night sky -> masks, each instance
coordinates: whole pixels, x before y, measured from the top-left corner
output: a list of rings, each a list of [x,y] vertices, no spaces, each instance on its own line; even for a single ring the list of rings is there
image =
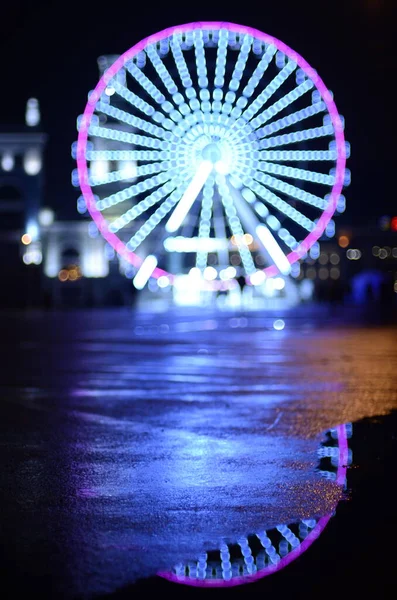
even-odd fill
[[[42,115],[42,129],[50,135],[47,148],[45,203],[54,207],[58,217],[72,218],[76,217],[76,191],[70,184],[70,174],[75,165],[70,156],[71,143],[76,139],[76,117],[83,112],[88,92],[98,81],[97,57],[102,54],[123,52],[144,37],[166,27],[196,20],[226,20],[255,27],[279,38],[301,54],[315,68],[333,93],[339,111],[346,119],[346,139],[351,142],[352,152],[348,165],[352,172],[352,184],[346,191],[348,207],[340,222],[358,225],[376,222],[380,215],[397,213],[396,194],[392,185],[395,168],[395,151],[392,139],[395,134],[395,110],[392,102],[396,77],[393,39],[396,35],[393,0],[343,0],[308,2],[282,0],[270,2],[242,1],[240,9],[230,9],[238,2],[200,2],[195,9],[193,2],[182,3],[118,2],[30,2],[19,0],[5,0],[0,12],[0,45],[2,52],[2,92],[0,98],[0,124],[23,124],[26,99],[33,96],[39,98]]]

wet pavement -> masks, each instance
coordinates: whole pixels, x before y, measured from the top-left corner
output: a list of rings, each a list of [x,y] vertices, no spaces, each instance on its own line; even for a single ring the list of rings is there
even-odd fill
[[[156,313],[123,310],[14,313],[0,314],[1,401],[0,405],[2,578],[13,586],[13,591],[36,590],[42,598],[136,597],[141,592],[231,595],[231,589],[202,590],[171,583],[155,575],[159,572],[170,579],[188,575],[189,583],[249,577],[277,564],[307,538],[324,516],[335,514],[310,549],[277,573],[233,590],[233,594],[273,593],[305,585],[305,596],[314,597],[329,580],[345,572],[343,591],[358,578],[354,571],[368,559],[368,575],[387,583],[385,548],[396,532],[389,496],[393,477],[385,469],[395,451],[395,417],[388,414],[397,407],[397,329],[390,325],[364,326],[340,313],[330,315],[318,309],[295,311],[283,314],[214,312],[206,309]],[[347,441],[353,459],[332,450],[322,457],[329,430],[345,425],[354,432]],[[366,523],[358,524],[364,513],[363,504],[374,511]],[[369,484],[376,479],[379,495]],[[352,560],[352,548],[361,553]],[[344,556],[345,571],[337,556]]]

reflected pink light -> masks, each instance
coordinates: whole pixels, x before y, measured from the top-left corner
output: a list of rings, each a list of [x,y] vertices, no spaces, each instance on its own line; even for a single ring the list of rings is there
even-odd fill
[[[123,241],[115,234],[108,230],[107,223],[100,211],[96,208],[94,195],[88,181],[88,168],[85,158],[88,136],[88,129],[95,109],[95,105],[112,77],[123,67],[126,61],[130,60],[149,44],[155,43],[176,33],[183,33],[197,29],[218,29],[223,28],[232,31],[251,35],[268,44],[272,44],[297,64],[313,82],[327,107],[335,132],[337,158],[335,182],[331,192],[328,204],[318,221],[314,230],[309,233],[296,250],[291,252],[286,256],[291,265],[301,258],[319,238],[323,233],[336,209],[337,201],[343,187],[346,158],[345,143],[341,119],[330,92],[315,70],[311,67],[303,57],[277,38],[250,27],[227,22],[215,21],[211,22],[195,22],[168,28],[145,38],[133,46],[118,58],[107,70],[101,78],[90,96],[85,108],[80,125],[77,146],[77,163],[80,187],[86,202],[87,208],[102,235],[113,248],[135,267],[139,267],[144,260],[128,249]],[[166,274],[172,282],[175,276],[157,267],[151,275],[156,278]],[[273,265],[263,269],[267,276],[272,277],[280,272],[277,266]]]
[[[333,515],[333,510],[332,512],[320,518],[316,525],[304,540],[294,549],[281,559],[277,564],[269,565],[252,575],[247,575],[233,578],[229,580],[199,580],[183,576],[178,576],[172,572],[164,571],[159,572],[158,575],[163,578],[176,583],[185,584],[196,587],[231,587],[254,582],[284,568],[309,548],[314,541],[320,536],[329,521]],[[346,475],[348,456],[348,445],[345,425],[339,425],[336,429],[338,438],[339,458],[336,480],[337,484],[343,486],[346,480]]]

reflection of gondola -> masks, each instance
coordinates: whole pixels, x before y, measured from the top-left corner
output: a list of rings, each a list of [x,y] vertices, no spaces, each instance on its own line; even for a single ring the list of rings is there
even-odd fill
[[[185,564],[176,565],[171,572],[160,572],[160,576],[175,582],[204,587],[232,586],[247,583],[263,577],[281,569],[303,553],[322,532],[334,511],[320,518],[304,519],[287,525],[285,524],[247,536],[242,536],[233,544],[223,543],[219,549],[201,555],[197,561]],[[326,436],[317,453],[319,458],[318,473],[344,487],[346,483],[346,470],[352,459],[351,452],[346,441],[352,435],[352,425],[348,423],[327,431]]]

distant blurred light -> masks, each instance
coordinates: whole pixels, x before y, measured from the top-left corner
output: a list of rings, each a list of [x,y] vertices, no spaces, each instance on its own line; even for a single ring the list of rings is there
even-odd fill
[[[137,165],[136,161],[119,161],[118,166],[118,167],[122,174],[123,179],[129,181],[135,180],[137,177]]]
[[[219,274],[220,279],[224,281],[232,279],[236,276],[236,269],[233,267],[228,267],[226,268],[221,270]]]
[[[312,267],[311,267],[306,270],[306,277],[309,279],[315,279],[317,274],[316,271],[316,269]]]
[[[209,266],[205,268],[203,274],[204,278],[209,281],[214,280],[217,278],[217,272],[215,268],[210,266]]]
[[[37,224],[35,220],[34,219],[30,219],[27,224],[26,231],[26,232],[30,237],[32,241],[38,240],[37,239],[39,235],[39,229]]]
[[[397,258],[397,247],[394,247],[392,250],[392,256],[395,258]]]
[[[382,260],[387,258],[388,254],[385,248],[380,248],[378,255],[379,258],[382,259]]]
[[[160,276],[157,281],[158,285],[158,287],[163,288],[163,289],[168,287],[169,285],[170,287],[170,281],[168,277],[166,276]]]
[[[394,283],[394,292],[397,293],[397,279]]]
[[[32,240],[31,236],[27,233],[24,233],[21,238],[21,242],[25,245],[29,245],[32,241]]]
[[[66,269],[62,269],[58,274],[58,279],[62,282],[64,282],[68,280],[69,276],[69,274],[67,270]]]
[[[27,174],[32,176],[37,175],[41,171],[42,165],[42,160],[40,150],[33,148],[28,150],[25,154],[23,159],[23,163],[24,169]]]
[[[265,280],[266,276],[264,272],[260,270],[258,270],[251,274],[249,278],[252,285],[257,286],[261,285]]]
[[[339,268],[335,267],[334,267],[330,269],[330,275],[331,279],[335,280],[339,278],[340,276],[340,272]]]
[[[333,252],[330,256],[330,260],[331,264],[335,265],[339,264],[340,260],[340,258],[338,254],[334,253]]]
[[[111,86],[107,86],[105,89],[105,94],[108,96],[113,96],[116,90]]]
[[[36,98],[30,98],[27,102],[25,116],[26,125],[31,126],[37,126],[40,122],[40,114],[39,103]]]
[[[92,178],[96,178],[100,179],[104,177],[108,174],[109,170],[109,161],[105,160],[95,160],[90,163],[90,175]]]
[[[322,252],[319,258],[319,262],[322,266],[323,265],[327,264],[329,259],[328,258],[328,254]]]
[[[276,319],[273,324],[273,328],[276,330],[282,330],[285,328],[285,324],[284,320],[280,319]]]
[[[312,297],[313,293],[314,286],[313,281],[312,281],[308,279],[303,279],[300,285],[300,295],[303,300],[308,300]]]
[[[397,232],[397,216],[395,216],[391,219],[390,228],[393,232]]]
[[[320,280],[326,280],[329,276],[329,272],[328,268],[324,267],[323,267],[319,269],[318,275]]]
[[[43,208],[39,211],[38,218],[39,224],[44,227],[47,227],[51,225],[54,221],[54,212],[52,209],[48,208]]]
[[[253,242],[253,236],[251,234],[247,233],[245,233],[244,236],[244,241],[247,246],[251,245]]]
[[[348,251],[347,249],[346,255],[349,260],[358,260],[361,258],[362,254],[360,250],[356,249],[349,249]]]
[[[284,289],[286,284],[284,279],[280,277],[276,277],[274,280],[274,287],[275,289],[280,291],[280,290]]]
[[[350,241],[348,237],[345,235],[341,235],[340,237],[339,235],[338,243],[340,247],[345,248],[349,245]]]
[[[375,256],[375,257],[379,256],[380,248],[379,246],[373,246],[372,251],[373,256]]]
[[[389,229],[390,227],[391,220],[390,216],[384,215],[386,216],[382,216],[379,220],[379,226],[381,230],[385,231]]]
[[[14,157],[14,155],[10,152],[6,152],[2,155],[1,164],[1,168],[5,171],[11,171],[14,167],[15,162]]]

